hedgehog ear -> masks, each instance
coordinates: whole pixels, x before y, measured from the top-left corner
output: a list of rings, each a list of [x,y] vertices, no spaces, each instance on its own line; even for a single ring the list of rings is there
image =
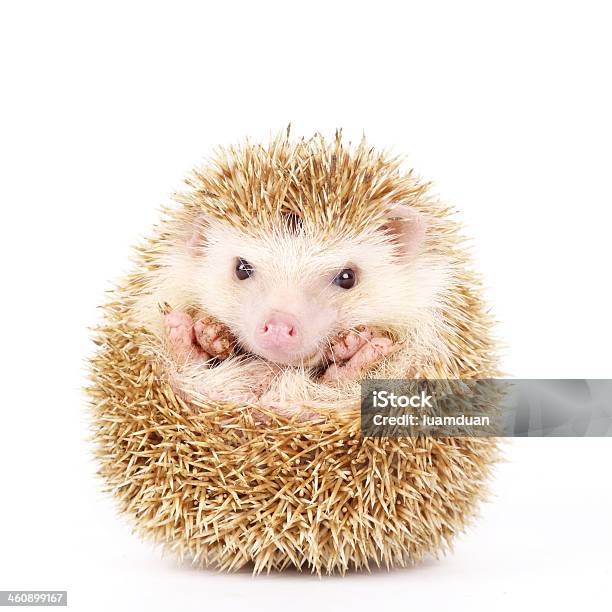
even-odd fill
[[[208,216],[204,213],[198,213],[191,222],[191,231],[187,243],[188,250],[193,255],[200,255],[205,244],[205,228],[208,224]]]
[[[401,255],[406,257],[410,257],[416,254],[421,247],[424,241],[426,224],[423,215],[415,209],[407,205],[397,204],[390,209],[388,215],[388,220],[379,228],[390,237],[392,242],[396,244]]]

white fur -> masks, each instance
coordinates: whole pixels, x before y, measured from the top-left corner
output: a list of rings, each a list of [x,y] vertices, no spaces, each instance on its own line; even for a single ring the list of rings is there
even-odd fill
[[[282,223],[257,234],[248,234],[214,218],[205,223],[201,245],[188,238],[193,228],[183,227],[158,257],[159,269],[150,274],[146,290],[133,306],[133,319],[164,342],[163,319],[157,305],[166,302],[179,311],[190,309],[212,315],[227,325],[245,348],[254,352],[253,328],[257,320],[269,310],[282,310],[294,314],[304,323],[305,347],[303,358],[294,366],[278,366],[255,356],[229,360],[214,368],[188,366],[171,373],[185,390],[199,390],[214,399],[257,401],[252,391],[265,381],[265,395],[286,403],[317,405],[356,399],[358,392],[357,382],[326,384],[314,381],[307,367],[328,347],[328,340],[341,331],[364,325],[380,329],[403,344],[401,351],[373,369],[369,376],[406,377],[406,363],[417,364],[441,357],[445,348],[439,337],[445,323],[440,314],[447,293],[454,280],[452,260],[428,250],[427,240],[412,256],[402,255],[390,237],[376,227],[362,233],[335,235],[306,228],[294,233]],[[343,290],[332,283],[336,274],[345,267],[357,269],[358,281],[353,289]],[[247,260],[255,267],[254,277],[241,281],[236,278],[234,272],[237,256]]]

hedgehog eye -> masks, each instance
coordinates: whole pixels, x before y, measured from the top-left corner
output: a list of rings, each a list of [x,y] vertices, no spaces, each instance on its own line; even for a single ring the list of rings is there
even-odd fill
[[[356,275],[353,269],[347,268],[340,271],[334,279],[333,283],[344,289],[351,289],[355,285],[356,281]]]
[[[254,274],[254,269],[252,265],[247,261],[238,257],[235,270],[236,277],[240,280],[244,280],[250,277]]]

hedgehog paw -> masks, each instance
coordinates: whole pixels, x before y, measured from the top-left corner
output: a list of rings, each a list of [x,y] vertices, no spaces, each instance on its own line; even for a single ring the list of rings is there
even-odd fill
[[[212,357],[223,360],[229,357],[235,343],[235,339],[227,326],[212,317],[206,317],[197,321],[193,327],[193,331],[196,341],[203,350]]]
[[[374,334],[370,329],[364,326],[360,326],[354,329],[342,332],[330,341],[330,347],[326,353],[326,357],[335,363],[341,363],[349,360],[365,345],[370,341]]]
[[[366,327],[356,333],[351,331],[341,335],[338,340],[332,342],[329,358],[333,359],[334,363],[327,368],[320,379],[324,382],[345,381],[357,379],[369,368],[399,349],[401,345],[393,342],[390,338],[382,336],[375,336],[373,332]]]
[[[193,319],[185,313],[173,310],[164,314],[164,324],[168,342],[171,353],[178,362],[183,363],[192,360],[205,361],[210,358],[208,354],[201,349],[200,345],[196,342]]]

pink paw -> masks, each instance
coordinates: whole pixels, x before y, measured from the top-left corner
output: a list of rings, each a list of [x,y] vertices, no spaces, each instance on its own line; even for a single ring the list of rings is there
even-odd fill
[[[231,353],[235,340],[229,329],[222,323],[211,317],[206,317],[194,323],[193,332],[196,340],[204,351],[213,357],[223,360],[227,358]]]
[[[191,317],[185,313],[178,311],[171,311],[164,315],[164,323],[171,352],[175,358],[181,362],[186,362],[191,358],[204,359],[208,359],[208,355],[205,354],[196,342],[193,321]]]
[[[353,330],[342,332],[330,341],[330,347],[326,353],[327,358],[335,362],[340,362],[347,361],[357,353],[373,336],[373,332],[365,326],[360,326]]]
[[[369,367],[379,362],[399,349],[400,345],[395,343],[389,338],[382,336],[375,336],[373,331],[367,328],[359,328],[357,332],[351,331],[342,333],[332,344],[332,348],[329,352],[329,358],[333,359],[334,363],[328,367],[321,377],[322,382],[328,382],[344,380],[355,380]]]

